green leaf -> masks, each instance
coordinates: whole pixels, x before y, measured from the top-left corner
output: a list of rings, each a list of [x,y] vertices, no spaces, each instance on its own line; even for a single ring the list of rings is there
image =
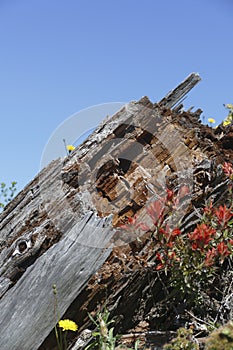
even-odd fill
[[[91,321],[97,326],[98,326],[98,324],[91,315],[89,312],[88,315]]]
[[[93,332],[92,335],[93,336],[95,337],[100,335],[100,333],[98,332]]]
[[[109,337],[112,341],[113,337],[113,332],[114,328],[112,327],[109,331]]]

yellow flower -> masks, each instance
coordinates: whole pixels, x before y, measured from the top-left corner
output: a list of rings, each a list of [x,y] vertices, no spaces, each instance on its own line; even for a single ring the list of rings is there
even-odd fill
[[[215,123],[215,119],[211,118],[208,118],[208,122],[211,123]]]
[[[77,331],[78,326],[77,325],[75,322],[68,319],[63,319],[65,320],[61,320],[58,322],[58,326],[63,329],[61,330],[63,331],[69,330],[73,331]]]
[[[223,123],[223,126],[227,126],[227,125],[231,124],[231,121],[227,120],[226,119]]]
[[[233,104],[226,104],[225,107],[229,109],[233,109]]]
[[[75,148],[73,145],[67,145],[66,148],[68,151],[72,151],[76,149]]]

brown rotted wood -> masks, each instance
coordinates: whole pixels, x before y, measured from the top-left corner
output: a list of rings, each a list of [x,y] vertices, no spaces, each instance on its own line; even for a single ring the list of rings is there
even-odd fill
[[[0,217],[0,348],[4,350],[52,349],[54,345],[53,328],[54,324],[52,284],[57,284],[60,313],[77,321],[81,330],[90,325],[86,311],[96,312],[98,303],[103,304],[108,296],[108,303],[113,315],[118,315],[118,324],[121,331],[135,325],[141,317],[153,314],[154,300],[153,293],[161,297],[161,283],[153,271],[155,251],[147,238],[141,245],[133,242],[123,247],[115,247],[111,253],[108,242],[125,243],[114,229],[136,213],[143,218],[145,207],[160,184],[160,176],[166,177],[166,184],[175,190],[180,187],[176,182],[177,170],[182,171],[184,178],[192,175],[193,187],[193,199],[183,221],[183,231],[187,230],[194,225],[199,210],[207,197],[219,202],[227,186],[220,165],[230,155],[230,150],[224,150],[223,137],[218,132],[199,124],[199,112],[185,112],[179,108],[175,110],[170,109],[201,79],[195,72],[157,104],[153,104],[146,96],[137,102],[132,102],[124,107],[111,118],[104,120],[90,137],[69,156],[52,162],[8,205]],[[180,168],[178,162],[186,153],[183,164]]]

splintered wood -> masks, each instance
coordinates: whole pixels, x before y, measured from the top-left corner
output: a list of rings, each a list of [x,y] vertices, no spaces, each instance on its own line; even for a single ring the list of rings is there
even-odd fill
[[[120,231],[120,226],[136,215],[143,220],[146,214],[146,206],[167,188],[177,191],[185,184],[189,187],[192,195],[186,201],[179,218],[184,232],[195,223],[197,210],[209,198],[221,203],[228,185],[221,170],[221,164],[232,159],[233,127],[212,129],[199,123],[200,110],[185,112],[180,101],[200,80],[199,74],[193,73],[158,103],[153,103],[146,97],[126,105],[113,116],[103,121],[92,134],[71,155],[53,161],[30,183],[17,196],[0,215],[0,350],[38,350],[56,350],[56,343],[53,335],[54,321],[54,305],[52,285],[57,284],[60,314],[76,321],[81,332],[90,327],[89,311],[94,315],[101,306],[106,304],[116,320],[116,329],[122,333],[137,331],[142,320],[148,320],[147,331],[163,328],[163,318],[158,318],[164,310],[156,308],[156,303],[164,298],[163,285],[167,280],[161,281],[153,267],[156,253],[148,235],[144,235],[137,240],[134,233],[126,235]],[[166,318],[168,328],[173,327],[174,317]]]

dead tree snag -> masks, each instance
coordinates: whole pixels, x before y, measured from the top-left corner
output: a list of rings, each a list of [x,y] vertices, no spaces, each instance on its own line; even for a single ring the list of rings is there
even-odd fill
[[[222,201],[228,184],[221,170],[221,164],[232,159],[232,127],[220,132],[219,128],[215,130],[201,124],[199,118],[201,111],[184,111],[180,100],[200,81],[199,74],[193,73],[183,82],[158,103],[152,103],[146,96],[137,102],[130,102],[110,118],[105,119],[89,137],[69,156],[64,159],[58,159],[49,164],[6,208],[0,216],[0,346],[1,350],[17,349],[21,350],[36,349],[44,350],[56,348],[53,333],[54,322],[52,285],[56,283],[59,294],[60,313],[77,321],[81,331],[90,325],[87,312],[94,312],[106,302],[112,314],[116,316],[118,331],[125,332],[137,326],[143,318],[148,320],[148,327],[164,329],[164,318],[157,315],[168,314],[155,306],[166,297],[160,285],[166,282],[160,280],[156,272],[151,268],[155,259],[155,253],[148,238],[138,243],[134,234],[124,237],[119,234],[118,227],[136,214],[142,218],[145,214],[145,206],[166,188],[178,191],[182,184],[191,187],[192,193],[184,204],[178,218],[184,232],[195,224],[199,208],[210,198],[217,203]],[[175,329],[173,314],[167,322],[168,329]]]

